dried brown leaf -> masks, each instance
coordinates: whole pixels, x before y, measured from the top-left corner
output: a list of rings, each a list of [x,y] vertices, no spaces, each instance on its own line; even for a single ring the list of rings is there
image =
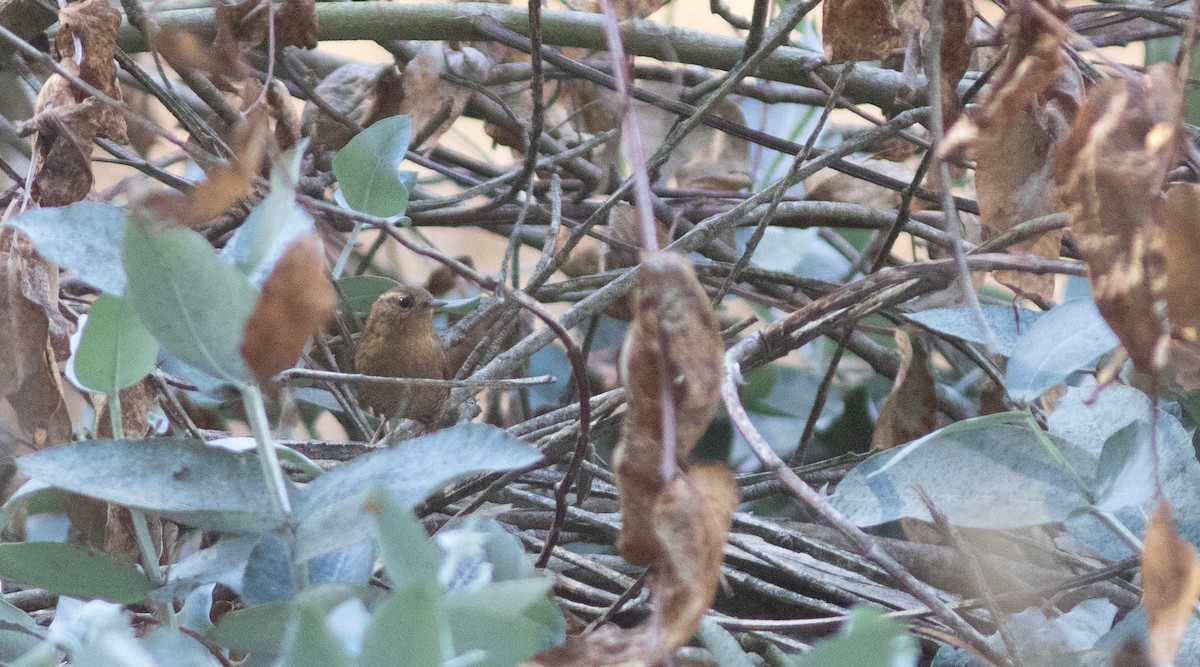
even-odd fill
[[[822,36],[827,58],[833,63],[868,60],[882,60],[896,50],[905,47],[908,38],[901,31],[898,13],[903,0],[825,0],[823,12]]]
[[[308,235],[293,243],[284,254],[268,278],[254,310],[245,325],[241,353],[261,386],[270,391],[272,377],[293,366],[311,337],[322,330],[336,308],[336,294],[326,274],[324,258],[316,235]]]
[[[1195,289],[1200,282],[1200,214],[1200,185],[1192,183],[1174,183],[1168,190],[1165,205],[1165,256],[1167,277],[1165,294],[1167,302],[1168,315],[1174,336],[1190,341],[1200,341],[1200,290]]]
[[[1171,516],[1171,510],[1165,501],[1160,501],[1147,527],[1142,562],[1142,579],[1143,601],[1149,628],[1149,652],[1156,665],[1172,665],[1193,610],[1200,599],[1200,565],[1197,561],[1195,548],[1179,536]]]
[[[668,484],[655,505],[652,524],[663,554],[662,559],[652,565],[649,583],[656,619],[652,626],[657,632],[656,644],[667,654],[685,645],[699,628],[700,621],[714,600],[718,587],[725,546],[733,512],[741,498],[733,474],[721,464],[693,466],[688,473],[678,476]]]
[[[5,399],[11,411],[0,417],[1,441],[10,454],[18,439],[36,448],[71,439],[71,425],[64,400],[57,362],[68,355],[68,339],[74,327],[58,309],[58,270],[38,255],[27,237],[9,226],[0,231],[0,349],[4,349],[4,372],[0,372],[0,396]]]
[[[473,81],[484,81],[490,70],[491,62],[483,53],[469,46],[456,51],[444,42],[430,42],[405,66],[402,75],[402,98],[395,113],[410,115],[412,122],[412,148],[435,145],[440,138],[463,112],[473,93],[473,89],[442,79],[447,74]],[[366,125],[385,115],[376,109]]]
[[[1062,51],[1060,39],[1041,32],[1040,23],[1021,13],[1014,13],[1002,28],[1011,45],[1007,56],[977,106],[971,108],[950,129],[943,144],[943,154],[976,160],[976,184],[984,241],[1004,233],[1020,223],[1064,209],[1053,182],[1054,151],[1073,120],[1082,94],[1082,81],[1077,68]],[[1046,303],[1054,296],[1054,276],[1012,271],[998,271],[994,278],[1023,296]],[[1009,246],[1014,252],[1027,252],[1047,258],[1058,258],[1063,231],[1058,230]]]
[[[294,46],[307,49],[317,48],[318,40],[319,21],[315,8],[315,0],[283,0],[275,17],[276,43],[280,46]]]
[[[117,47],[116,38],[122,22],[121,14],[105,0],[82,0],[67,5],[59,11],[60,29],[56,36],[55,44],[60,62],[65,68],[93,86],[114,97],[119,97],[116,79],[117,71],[114,59]],[[76,90],[76,102],[82,102],[87,96],[83,90]],[[81,52],[76,53],[77,44]]]
[[[272,140],[265,114],[255,112],[239,126],[233,129],[227,143],[236,151],[237,157],[206,169],[206,179],[185,193],[157,192],[145,196],[140,202],[143,208],[153,211],[155,219],[165,224],[178,224],[194,229],[203,229],[215,223],[228,208],[251,192],[255,177],[259,175],[268,143]]]
[[[34,117],[23,127],[36,131],[32,197],[43,206],[60,206],[82,200],[91,189],[93,178],[90,164],[93,141],[98,135],[120,143],[128,143],[126,123],[123,115],[72,84],[62,75],[55,73],[49,77],[39,92]],[[120,13],[108,5],[106,0],[83,0],[63,7],[59,13],[60,28],[55,43],[62,68],[113,98],[121,100],[114,59],[116,48],[115,39],[121,23]]]
[[[919,340],[914,340],[904,329],[897,329],[895,335],[900,354],[900,366],[892,389],[880,411],[871,442],[871,451],[886,449],[913,441],[935,430],[938,426],[937,409],[936,382],[931,369],[928,352]]]
[[[122,428],[126,438],[140,438],[146,435],[150,430],[149,412],[157,403],[157,389],[148,377],[139,382],[120,390],[120,403],[122,418]],[[92,394],[93,406],[98,416],[97,436],[101,438],[114,438],[107,404],[108,398],[106,394]]]
[[[398,112],[399,102],[383,105],[387,109],[372,111],[373,107],[379,107],[380,89],[399,88],[402,73],[394,66],[352,62],[337,68],[323,79],[315,90],[316,95],[327,102],[330,108],[355,125],[349,128],[346,123],[309,102],[305,107],[302,116],[303,133],[312,139],[312,148],[317,158],[317,167],[328,172],[334,154],[348,143],[358,130],[365,126],[368,115],[382,117]]]
[[[662,560],[661,545],[654,533],[652,510],[667,482],[665,469],[685,468],[689,454],[707,428],[718,407],[723,344],[709,300],[686,257],[662,251],[647,258],[637,269],[639,281],[633,318],[621,355],[621,375],[627,394],[628,408],[614,462],[625,524],[618,544],[620,553],[633,564],[648,565]],[[674,400],[664,405],[662,387],[669,387]],[[664,419],[664,410],[673,410],[672,419]],[[664,433],[664,421],[675,433]]]
[[[1072,228],[1090,272],[1097,306],[1122,343],[1138,371],[1156,379],[1167,362],[1169,334],[1164,302],[1166,289],[1165,231],[1162,216],[1166,175],[1177,159],[1181,148],[1180,91],[1172,68],[1166,64],[1149,67],[1145,76],[1128,79],[1111,79],[1098,83],[1088,93],[1067,137],[1057,152],[1055,177],[1060,195],[1069,208]]]

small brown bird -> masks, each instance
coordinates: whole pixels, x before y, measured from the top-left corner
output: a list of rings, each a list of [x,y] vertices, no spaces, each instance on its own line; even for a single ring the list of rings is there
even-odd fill
[[[354,362],[358,373],[385,377],[446,379],[446,353],[440,338],[433,328],[434,309],[443,303],[435,300],[427,290],[414,286],[397,286],[382,294],[373,305],[355,350]],[[449,396],[449,388],[445,387],[371,383],[360,383],[357,388],[360,400],[385,418],[406,418],[416,420],[431,429]]]

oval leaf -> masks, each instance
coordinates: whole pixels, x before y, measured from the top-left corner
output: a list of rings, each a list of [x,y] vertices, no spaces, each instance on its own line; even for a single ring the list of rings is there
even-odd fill
[[[385,218],[401,214],[406,211],[412,179],[399,171],[398,167],[403,160],[411,139],[411,124],[408,116],[401,115],[382,119],[356,135],[334,158],[333,170],[347,204],[356,211]]]
[[[97,598],[120,604],[130,604],[142,600],[153,585],[136,566],[100,551],[58,542],[0,543],[0,578],[44,589],[52,593],[84,599]]]
[[[215,377],[238,384],[253,383],[252,374],[241,356],[240,349],[245,323],[256,305],[257,293],[243,274],[221,260],[206,240],[196,232],[181,227],[152,232],[140,224],[130,224],[126,233],[123,258],[128,279],[128,298],[135,312],[158,341],[183,361]]]
[[[125,299],[105,294],[96,299],[89,309],[87,321],[74,357],[75,374],[80,383],[91,391],[113,394],[138,382],[153,370],[159,347],[158,343],[137,317]]]
[[[298,523],[299,556],[306,558],[359,542],[372,531],[370,520],[364,508],[368,494],[378,488],[385,489],[395,501],[409,509],[429,494],[457,478],[467,474],[508,470],[530,465],[541,459],[541,453],[498,427],[473,423],[442,430],[353,460],[314,480],[300,491],[295,516]]]
[[[911,444],[872,456],[852,470],[837,488],[830,501],[856,525],[871,526],[907,517],[930,521],[928,510],[913,488],[919,483],[953,524],[970,527],[1000,529],[1044,524],[1063,520],[1087,502],[1075,479],[1028,427],[1003,423],[992,416],[961,422],[935,432]],[[1087,451],[1062,439],[1045,434],[1080,480],[1091,479],[1097,462]]]
[[[256,532],[277,527],[257,456],[247,453],[237,453],[194,440],[170,438],[149,438],[141,440],[100,440],[67,444],[17,458],[18,469],[31,477],[72,492],[166,517],[201,529],[231,532]]]
[[[1056,307],[1037,320],[1019,339],[1008,363],[1004,384],[1013,399],[1027,402],[1035,400],[1044,392],[1065,379],[1072,373],[1115,348],[1119,341],[1091,299],[1075,299]]]
[[[401,284],[393,279],[381,276],[352,276],[339,279],[336,283],[342,305],[360,317],[365,317],[370,311],[372,306],[379,296],[390,289]]]
[[[89,284],[108,294],[123,296],[126,284],[126,275],[121,260],[121,255],[128,215],[125,210],[106,204],[91,202],[78,202],[64,207],[42,208],[25,213],[9,223],[27,233],[40,253],[49,260],[70,271]]]

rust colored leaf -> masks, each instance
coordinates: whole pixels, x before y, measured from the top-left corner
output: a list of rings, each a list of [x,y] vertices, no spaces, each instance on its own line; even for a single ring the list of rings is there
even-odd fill
[[[1151,658],[1158,665],[1172,665],[1193,609],[1200,598],[1200,568],[1194,547],[1179,536],[1171,516],[1171,510],[1165,501],[1160,501],[1150,522],[1147,526],[1142,561],[1142,578],[1143,602],[1149,628],[1149,645]]]
[[[71,439],[71,425],[64,401],[57,361],[68,356],[68,338],[74,326],[61,315],[58,306],[58,273],[56,268],[38,255],[27,237],[9,226],[0,231],[0,346],[5,356],[4,372],[0,374],[0,394],[8,408],[0,409],[0,442],[5,443],[4,453],[9,454],[19,440],[36,448]]]
[[[406,64],[402,72],[402,85],[398,90],[393,88],[388,95],[379,95],[380,100],[394,100],[398,91],[401,95],[394,113],[389,109],[393,103],[377,104],[364,126],[368,126],[385,115],[408,114],[412,122],[412,148],[435,145],[440,138],[463,112],[473,93],[472,89],[443,79],[447,74],[473,81],[485,80],[492,63],[483,53],[469,46],[456,50],[443,42],[427,43],[416,56]]]
[[[943,127],[948,129],[959,113],[961,104],[957,91],[957,84],[969,69],[973,53],[971,29],[975,14],[973,0],[946,0],[943,4],[943,24],[944,32],[941,48],[941,89],[943,93]]]
[[[242,53],[267,41],[270,22],[268,0],[244,0],[237,4],[217,4],[215,16],[216,34],[214,45],[219,57],[231,57],[239,58]],[[316,48],[318,24],[314,0],[284,0],[275,11],[274,22],[276,46],[295,46],[308,49]]]
[[[910,442],[935,430],[938,426],[936,384],[930,365],[928,353],[919,340],[914,340],[904,329],[897,329],[895,334],[901,357],[899,371],[896,376],[894,385],[880,411],[871,442],[871,450],[882,450]]]
[[[259,173],[271,136],[265,114],[254,113],[233,130],[227,142],[237,153],[237,158],[206,168],[206,179],[185,193],[157,192],[143,198],[140,203],[145,208],[154,212],[158,221],[200,229],[210,226],[233,204],[250,193],[254,179]]]
[[[653,527],[663,550],[663,558],[652,566],[649,586],[655,605],[656,622],[651,625],[657,630],[656,644],[667,654],[685,645],[695,633],[703,616],[714,600],[718,586],[725,545],[733,513],[740,499],[738,488],[731,472],[720,464],[694,466],[687,474],[677,476],[668,484],[654,508]]]
[[[1161,216],[1165,199],[1162,195],[1168,171],[1177,159],[1181,148],[1180,93],[1172,67],[1161,65],[1149,68],[1145,76],[1101,81],[1089,91],[1067,137],[1057,153],[1055,175],[1059,194],[1070,210],[1072,230],[1091,273],[1094,294],[1098,307],[1122,343],[1138,371],[1156,379],[1167,362],[1169,334],[1164,302],[1166,290],[1165,227]]]
[[[336,308],[336,294],[326,275],[324,258],[319,249],[319,243],[316,235],[308,235],[293,243],[284,254],[265,283],[255,309],[245,324],[241,353],[262,388],[270,390],[271,380],[276,374],[293,366],[311,337],[322,330]]]
[[[276,39],[278,45],[285,46],[294,46],[307,49],[314,49],[318,44],[318,36],[319,22],[315,8],[315,0],[283,0],[281,5],[275,17]]]
[[[380,106],[381,91],[399,87],[402,73],[393,65],[382,65],[352,62],[337,68],[322,80],[315,91],[342,119],[322,110],[309,101],[302,114],[303,134],[311,138],[318,168],[327,171],[331,168],[332,156],[349,142],[356,132],[364,126],[369,114],[381,117],[398,112],[398,102],[386,105],[386,110],[375,112],[372,107]]]
[[[949,130],[942,147],[943,155],[976,159],[976,185],[984,241],[1004,233],[1020,223],[1064,209],[1053,180],[1054,151],[1073,120],[1082,92],[1082,80],[1075,65],[1063,53],[1057,37],[1041,32],[1040,23],[1021,13],[1014,13],[1002,28],[1011,45],[1007,56],[977,106],[972,107]],[[1001,270],[993,277],[1020,295],[1046,303],[1054,296],[1054,276]],[[1057,230],[1010,246],[1013,252],[1026,252],[1049,258],[1058,258],[1063,231]]]
[[[1200,341],[1200,290],[1195,289],[1200,282],[1200,214],[1200,185],[1192,183],[1175,183],[1168,189],[1164,215],[1165,223],[1166,294],[1168,314],[1174,336],[1193,342]]]
[[[827,0],[824,4],[822,34],[827,58],[833,63],[868,60],[882,60],[896,50],[904,47],[907,39],[901,32],[899,23],[898,10],[902,2],[895,0]]]
[[[97,136],[128,144],[126,121],[120,113],[76,87],[60,74],[55,73],[49,77],[39,92],[34,117],[23,126],[23,131],[35,131],[32,196],[41,206],[60,206],[82,200],[91,189],[93,178],[90,165],[92,145]],[[115,99],[122,99],[114,61],[117,33],[121,24],[120,14],[103,0],[84,0],[68,5],[59,11],[60,28],[55,43],[61,67]]]
[[[723,345],[710,302],[686,258],[667,251],[647,257],[637,270],[639,280],[634,317],[622,350],[621,367],[628,406],[614,463],[626,524],[618,544],[623,557],[635,564],[648,565],[660,560],[661,554],[651,528],[639,527],[636,522],[649,522],[650,514],[629,509],[652,507],[665,484],[664,469],[684,468],[689,455],[718,409],[721,360]],[[670,387],[672,401],[665,405],[661,389]],[[673,419],[664,419],[663,410],[673,411]],[[664,434],[664,422],[675,432]]]
[[[105,0],[82,0],[64,6],[59,12],[60,29],[56,36],[55,45],[61,65],[87,82],[113,97],[120,97],[116,79],[117,70],[114,59],[117,47],[116,38],[122,22],[120,13]],[[78,89],[75,93],[77,102],[82,102],[88,94]],[[78,44],[79,52],[75,52]]]

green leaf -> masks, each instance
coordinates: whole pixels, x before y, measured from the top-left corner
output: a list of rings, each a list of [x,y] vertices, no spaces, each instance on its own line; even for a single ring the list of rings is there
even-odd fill
[[[150,581],[136,566],[100,551],[58,542],[0,543],[0,578],[47,590],[52,593],[84,599],[101,599],[120,604],[130,604],[143,600],[152,586]]]
[[[440,667],[444,661],[451,657],[450,628],[440,590],[435,580],[415,584],[404,588],[396,587],[376,610],[365,639],[359,663],[359,667]]]
[[[873,608],[860,606],[850,610],[849,618],[834,638],[817,644],[806,654],[792,658],[791,664],[796,667],[915,667],[920,652],[916,640],[906,632],[905,627]]]
[[[387,218],[404,213],[407,207],[412,179],[398,170],[408,148],[411,136],[411,124],[408,116],[401,115],[382,119],[362,131],[338,152],[333,161],[333,170],[347,204],[356,211],[379,217]]]
[[[99,440],[66,444],[17,458],[18,469],[31,477],[75,493],[159,515],[205,530],[232,532],[258,532],[274,528],[276,523],[258,459],[254,454],[233,452],[194,440],[170,438],[149,438],[140,440]]]
[[[112,394],[139,381],[153,370],[158,352],[158,343],[142,324],[125,299],[105,294],[96,299],[90,307],[79,345],[72,358],[76,377],[82,385],[92,391]]]
[[[1036,433],[1026,426],[1010,425],[993,416],[956,423],[953,428],[942,429],[905,446],[878,453],[856,466],[838,486],[830,501],[856,525],[870,526],[907,517],[927,521],[932,518],[913,487],[919,483],[952,523],[962,526],[999,529],[1029,526],[1065,520],[1072,512],[1088,503],[1080,484],[1093,477],[1097,460],[1078,446],[1049,434],[1043,434],[1057,452],[1048,451]]]
[[[7,664],[26,654],[37,646],[45,636],[46,630],[38,625],[27,613],[4,601],[0,601],[0,663]]]
[[[375,518],[377,541],[385,570],[392,582],[394,589],[401,589],[427,582],[437,582],[441,555],[437,547],[430,539],[424,528],[409,508],[396,503],[386,491],[381,490],[371,493],[367,501],[368,510]]]
[[[378,297],[390,289],[399,285],[397,281],[381,276],[351,276],[339,279],[336,283],[341,299],[342,306],[361,317],[365,317]]]
[[[472,297],[448,301],[442,306],[438,308],[438,312],[453,315],[466,315],[473,311],[480,305],[481,298],[478,294]]]
[[[295,621],[295,631],[288,634],[291,640],[284,650],[285,659],[282,664],[292,667],[326,667],[338,665],[355,665],[355,660],[346,651],[331,631],[323,614],[316,609],[306,608],[300,610]]]
[[[1090,299],[1075,299],[1056,307],[1041,317],[1020,337],[1007,365],[1004,384],[1013,400],[1028,402],[1035,400],[1044,392],[1065,379],[1071,374],[1116,347],[1119,341]]]
[[[507,613],[521,615],[549,596],[554,583],[553,577],[539,576],[524,579],[494,582],[471,591],[452,591],[449,597],[449,605],[453,607],[486,610],[498,613]]]
[[[186,363],[215,377],[238,384],[253,384],[253,377],[240,352],[244,325],[256,305],[257,293],[245,276],[232,266],[222,261],[204,237],[189,229],[175,228],[154,232],[139,224],[132,224],[127,228],[123,258],[128,279],[128,298],[138,316],[160,343]]]
[[[926,310],[906,315],[908,319],[939,333],[965,341],[981,345],[986,344],[977,325],[972,309],[968,307],[952,307]],[[986,306],[981,308],[985,320],[995,336],[999,353],[1008,356],[1012,354],[1022,333],[1026,331],[1045,313],[1026,309],[1017,309],[1007,306]]]
[[[295,516],[298,526],[299,552],[304,559],[359,542],[370,532],[370,523],[364,509],[367,494],[384,487],[400,505],[410,508],[435,490],[464,475],[509,470],[533,464],[542,458],[540,452],[499,428],[488,425],[471,423],[452,427],[363,456],[340,466],[311,482],[298,493]]]
[[[208,637],[221,647],[254,654],[276,655],[279,651],[281,643],[285,637],[287,628],[294,618],[298,607],[292,603],[274,602],[229,612],[223,616]]]
[[[482,667],[509,667],[520,664],[535,653],[552,647],[543,627],[534,621],[514,613],[476,607],[456,606],[449,610],[449,621],[453,639],[455,653],[460,656],[472,651],[481,651],[486,655],[482,661],[470,664]]]
[[[241,597],[248,606],[280,601],[289,601],[294,597],[295,592],[287,545],[281,536],[274,532],[265,532],[248,557],[242,579]]]
[[[121,256],[128,216],[127,211],[107,204],[92,202],[78,202],[64,207],[43,208],[30,211],[11,221],[11,225],[23,231],[29,236],[40,253],[49,260],[70,271],[86,282],[107,294],[123,296],[126,286],[126,275],[121,260]]]

